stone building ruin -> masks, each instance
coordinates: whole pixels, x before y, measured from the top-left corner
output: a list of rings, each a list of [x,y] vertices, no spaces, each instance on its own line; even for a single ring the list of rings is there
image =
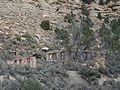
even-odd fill
[[[7,63],[9,65],[16,65],[29,66],[31,68],[36,68],[36,57],[32,56],[24,57],[19,56],[21,57],[17,57],[13,60],[8,60]]]
[[[102,68],[100,67],[105,68],[105,56],[106,56],[104,52],[95,52],[87,50],[86,51],[80,52],[79,58],[80,60],[85,62],[86,61],[94,60],[94,67],[97,68]],[[76,53],[74,50],[71,50],[71,51],[64,49],[60,49],[62,50],[55,50],[46,52],[46,61],[54,61],[52,62],[57,61],[68,61],[72,59],[73,61]]]
[[[69,54],[68,56],[69,52],[66,50],[55,50],[51,51],[48,51],[46,54],[46,61],[51,61],[64,60],[68,60],[69,58]]]

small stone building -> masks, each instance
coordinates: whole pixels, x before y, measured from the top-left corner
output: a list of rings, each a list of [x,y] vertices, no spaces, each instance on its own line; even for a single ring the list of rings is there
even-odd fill
[[[83,60],[93,60],[93,52],[89,51],[85,50],[87,51],[81,51],[83,52],[77,51],[77,52],[74,50],[60,49],[62,50],[56,50],[48,51],[46,54],[46,60],[49,61],[62,60],[72,60],[76,59],[76,57],[80,60],[82,61]],[[76,56],[76,54],[77,54],[80,56]]]
[[[64,60],[69,60],[71,55],[73,54],[73,51],[69,51],[65,49],[60,49],[62,50],[58,50],[48,51],[46,54],[46,61],[51,61]]]
[[[88,50],[85,51],[80,53],[79,58],[82,62],[82,59],[85,63],[85,61],[89,61],[93,60],[94,62],[95,69],[96,68],[102,68],[100,67],[105,68],[105,60],[106,62],[105,57],[106,56],[104,52],[98,52],[86,51]],[[61,60],[66,61],[73,59],[71,60],[76,60],[72,57],[75,57],[75,54],[76,52],[72,50],[60,49],[62,50],[58,50],[48,51],[46,54],[46,61],[63,61]]]
[[[36,57],[32,56],[24,57],[18,56],[20,57],[16,57],[16,59],[12,60],[13,61],[9,60],[8,59],[7,64],[11,65],[14,64],[18,65],[29,66],[31,68],[36,68]]]

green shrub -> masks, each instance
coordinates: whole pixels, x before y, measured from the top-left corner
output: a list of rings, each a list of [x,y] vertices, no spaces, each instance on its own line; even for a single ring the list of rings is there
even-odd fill
[[[100,14],[99,12],[97,17],[100,21],[102,18],[102,17],[101,13]]]
[[[84,74],[86,77],[90,77],[95,76],[99,73],[95,70],[89,69],[87,70],[83,69],[86,71],[82,72],[81,70],[83,76]]]
[[[47,30],[51,29],[50,28],[50,24],[49,20],[45,20],[43,21],[42,21],[40,25],[42,29]]]
[[[28,33],[24,33],[26,34],[19,36],[19,35],[15,38],[19,41],[21,41],[21,37],[26,38],[26,40],[29,40],[33,37]]]
[[[92,4],[90,3],[95,2],[95,0],[81,0],[86,4]]]
[[[102,5],[107,4],[111,1],[109,0],[99,0],[99,5]]]
[[[88,16],[89,16],[89,11],[88,11],[86,6],[84,2],[81,7],[82,11],[82,14]]]
[[[72,23],[74,16],[75,16],[72,11],[64,17],[64,21],[70,23]]]
[[[106,17],[104,20],[105,23],[109,24],[109,17]]]
[[[68,14],[64,17],[64,21],[70,23],[72,22],[72,19],[70,14]]]
[[[116,20],[112,20],[110,23],[110,25],[111,29],[109,29],[104,25],[101,27],[100,32],[99,31],[101,38],[102,36],[102,41],[104,44],[104,46],[102,46],[110,51],[114,51],[112,52],[119,51],[120,49],[119,37],[120,35],[120,27],[119,18],[118,20],[114,19]]]
[[[29,33],[25,33],[25,34],[20,37],[22,37],[26,38],[28,40],[32,38],[32,37]]]
[[[19,41],[21,41],[21,37],[19,36],[18,36],[15,38]]]
[[[36,81],[38,80],[33,80],[30,79],[26,80],[21,83],[21,87],[20,90],[42,90],[40,82]]]
[[[91,36],[92,36],[93,33],[92,30],[91,31],[89,27],[84,27],[82,32],[86,37],[87,38]]]
[[[102,0],[100,0],[99,3],[99,5],[104,5],[104,1]]]
[[[88,83],[92,83],[90,82],[93,81],[98,80],[96,79],[101,77],[100,74],[97,69],[92,69],[88,67],[82,67],[78,73],[80,74],[82,78],[86,80]]]
[[[106,4],[107,4],[112,0],[106,0]]]
[[[67,31],[63,29],[56,28],[55,31],[56,35],[56,39],[61,40],[63,41],[60,43],[60,44],[65,46],[69,44],[69,35]]]

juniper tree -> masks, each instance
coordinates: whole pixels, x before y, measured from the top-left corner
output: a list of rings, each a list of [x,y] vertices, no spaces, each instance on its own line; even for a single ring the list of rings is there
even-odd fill
[[[89,48],[91,47],[91,43],[92,43],[94,39],[93,40],[94,36],[92,30],[89,28],[93,25],[92,23],[89,17],[88,17],[89,14],[82,13],[85,14],[80,16],[81,17],[81,21],[80,22],[76,22],[75,18],[72,12],[69,14],[71,18],[71,22],[69,28],[66,28],[66,30],[64,29],[65,30],[60,30],[56,29],[55,32],[57,36],[55,37],[63,42],[60,43],[69,50],[75,50],[75,56],[74,56],[70,58],[76,57],[73,59],[80,60],[80,52],[78,51],[82,50],[80,51],[87,49],[85,48]],[[84,13],[84,8],[83,11]],[[85,15],[86,15],[88,16],[84,16]],[[64,41],[64,46],[63,44]]]

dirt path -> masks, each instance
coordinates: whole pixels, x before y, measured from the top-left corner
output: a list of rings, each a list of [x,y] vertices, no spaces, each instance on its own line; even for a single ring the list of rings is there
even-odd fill
[[[80,84],[87,83],[84,79],[83,80],[79,74],[78,75],[76,71],[67,71],[68,76],[69,74],[68,83],[71,84]]]

